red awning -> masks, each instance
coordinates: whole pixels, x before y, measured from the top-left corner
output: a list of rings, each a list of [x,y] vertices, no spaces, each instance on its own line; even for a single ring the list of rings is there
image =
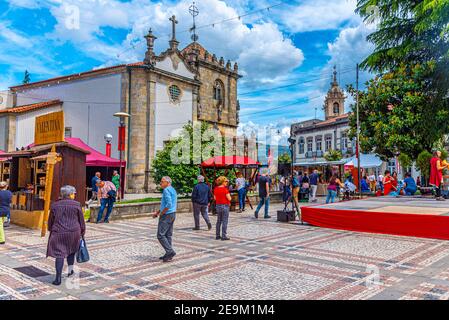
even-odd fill
[[[207,168],[211,168],[215,167],[216,168],[239,167],[257,167],[261,164],[250,157],[238,156],[216,156],[202,162],[200,166]]]
[[[76,146],[89,152],[86,157],[86,166],[91,167],[120,167],[120,161],[117,159],[109,157],[92,148],[81,140],[80,138],[65,138],[66,141],[72,145]],[[122,160],[122,166],[125,166],[125,161]]]

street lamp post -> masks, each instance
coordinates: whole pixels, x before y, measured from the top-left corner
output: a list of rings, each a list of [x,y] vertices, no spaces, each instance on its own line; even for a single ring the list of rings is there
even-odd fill
[[[120,181],[121,190],[120,194],[122,200],[123,199],[124,191],[124,176],[122,163],[123,161],[123,153],[125,150],[125,118],[129,118],[130,116],[131,115],[125,112],[118,112],[113,115],[121,120],[120,121],[119,127],[118,142],[119,160],[120,164],[119,163]]]
[[[362,194],[361,189],[361,163],[360,154],[360,132],[359,111],[359,91],[358,87],[359,79],[359,65],[357,62],[356,69],[356,110],[357,116],[356,114],[357,130],[357,143],[356,148],[357,148],[356,152],[357,162],[358,169],[357,167],[358,177],[358,183],[359,197],[361,198]]]
[[[291,167],[290,172],[291,176],[290,181],[290,186],[292,193],[291,202],[292,200],[292,210],[297,212],[299,218],[302,224],[302,218],[300,214],[299,208],[296,207],[296,204],[293,197],[293,177],[294,171],[293,164],[294,164],[293,160],[294,152],[294,146],[296,142],[296,140],[292,138],[288,138],[289,146],[291,157],[291,161],[290,163]]]
[[[111,157],[111,151],[112,147],[111,146],[111,142],[113,138],[114,137],[110,134],[105,134],[104,137],[104,139],[106,143],[106,155],[107,157]]]

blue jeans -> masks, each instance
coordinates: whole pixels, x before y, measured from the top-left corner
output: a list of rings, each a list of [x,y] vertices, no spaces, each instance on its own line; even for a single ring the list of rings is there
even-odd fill
[[[171,255],[175,253],[175,252],[172,247],[172,242],[173,228],[174,222],[176,218],[176,213],[172,213],[170,214],[166,214],[159,218],[158,228],[157,233],[157,237],[159,242],[166,252],[166,255]]]
[[[245,204],[246,190],[245,188],[240,188],[242,189],[238,190],[239,207],[240,210],[245,209]]]
[[[407,196],[412,196],[416,193],[417,189],[413,188],[405,188],[404,191]]]
[[[260,201],[256,210],[255,214],[258,215],[259,212],[262,206],[265,204],[264,213],[265,213],[265,217],[267,217],[270,215],[268,214],[269,208],[270,198],[268,197],[260,197]]]
[[[100,201],[100,209],[97,218],[97,222],[100,222],[102,218],[104,210],[107,204],[107,212],[104,220],[107,222],[112,211],[114,202],[113,202],[112,198],[102,198]]]
[[[328,193],[326,199],[326,203],[329,203],[329,200],[332,204],[333,203],[337,194],[337,192],[333,190],[328,190]]]

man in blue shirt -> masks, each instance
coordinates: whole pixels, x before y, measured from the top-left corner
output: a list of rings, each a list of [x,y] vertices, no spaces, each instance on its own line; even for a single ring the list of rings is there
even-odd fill
[[[406,173],[404,181],[404,191],[407,196],[412,196],[416,193],[417,189],[416,183],[415,182],[410,173]]]
[[[208,227],[209,231],[212,227],[208,214],[208,205],[211,200],[212,196],[210,187],[204,182],[205,178],[201,175],[197,176],[198,184],[194,188],[192,194],[192,200],[194,215],[194,220],[195,226],[192,230],[200,230],[200,212],[203,217]]]
[[[177,194],[175,189],[171,185],[172,181],[170,177],[166,176],[161,179],[160,186],[163,190],[160,208],[157,212],[153,213],[153,218],[159,217],[158,229],[157,233],[157,237],[161,245],[167,253],[160,258],[163,262],[167,262],[171,261],[176,254],[172,247],[173,225],[176,217],[177,203]]]
[[[100,181],[101,181],[101,174],[100,172],[96,172],[94,176],[91,180],[92,194],[91,198],[88,202],[88,205],[93,201],[98,199],[98,189],[97,182]]]

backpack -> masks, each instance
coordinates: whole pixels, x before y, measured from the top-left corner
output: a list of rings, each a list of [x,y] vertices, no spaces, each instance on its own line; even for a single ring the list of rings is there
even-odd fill
[[[294,177],[292,181],[292,184],[294,188],[299,187],[299,184],[298,177]]]

